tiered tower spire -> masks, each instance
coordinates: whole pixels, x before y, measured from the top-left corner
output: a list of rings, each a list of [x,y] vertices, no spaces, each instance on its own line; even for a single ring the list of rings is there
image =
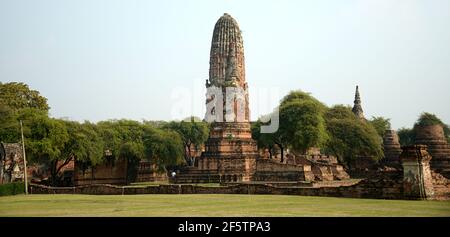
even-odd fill
[[[213,116],[216,120],[219,116],[226,122],[249,122],[249,108],[248,87],[245,78],[245,66],[243,42],[242,35],[237,22],[229,14],[225,13],[216,23],[214,28],[211,46],[210,57],[210,61],[209,78],[206,82],[207,89],[213,88],[220,89],[223,97],[218,99],[219,96],[212,94],[213,90],[209,90],[207,96],[206,101],[207,105],[206,118],[209,122],[208,116]],[[226,99],[232,98],[231,102],[234,109],[227,108]],[[227,88],[233,88],[236,90],[227,90]],[[223,100],[222,104],[216,99]],[[225,119],[232,117],[231,121]],[[223,114],[218,114],[222,111]]]
[[[210,57],[210,61],[209,80],[210,84],[217,86],[223,86],[225,81],[233,78],[227,78],[227,77],[233,75],[241,87],[246,87],[245,76],[245,71],[244,52],[242,35],[237,22],[229,14],[225,13],[216,23],[214,28],[211,46]]]
[[[358,86],[356,86],[356,90],[355,94],[354,105],[352,110],[353,112],[358,118],[363,119],[364,119],[363,108],[362,110],[360,95]]]

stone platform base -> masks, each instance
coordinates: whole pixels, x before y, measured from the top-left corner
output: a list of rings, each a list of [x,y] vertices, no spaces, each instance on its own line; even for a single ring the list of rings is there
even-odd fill
[[[171,178],[169,182],[178,184],[185,183],[235,183],[250,182],[273,183],[293,182],[316,181],[326,181],[347,180],[351,177],[343,170],[341,166],[325,164],[311,163],[302,165],[300,164],[287,164],[272,160],[267,159],[245,158],[231,158],[227,159],[221,158],[210,158],[206,159],[202,158],[198,162],[197,166],[193,167],[184,167],[176,172],[175,178]]]

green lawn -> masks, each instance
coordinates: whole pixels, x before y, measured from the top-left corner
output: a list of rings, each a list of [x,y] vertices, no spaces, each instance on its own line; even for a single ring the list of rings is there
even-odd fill
[[[64,195],[21,195],[0,197],[0,216],[170,216],[297,216],[450,216],[450,201],[417,201],[358,199],[297,196],[273,195],[227,195],[221,194],[199,195],[127,195],[123,196],[117,195],[112,196],[106,195]]]

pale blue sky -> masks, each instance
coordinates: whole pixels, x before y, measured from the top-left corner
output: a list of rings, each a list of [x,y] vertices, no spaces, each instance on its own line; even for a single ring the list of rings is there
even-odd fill
[[[246,74],[250,89],[252,120],[268,110],[262,91],[278,91],[278,95],[271,94],[276,102],[291,89],[303,89],[328,105],[353,103],[355,85],[359,85],[366,117],[383,116],[390,118],[394,128],[411,127],[421,112],[426,111],[438,114],[446,123],[450,123],[450,0],[375,0],[253,1],[213,0],[193,1],[180,0],[150,1],[87,1],[47,1],[0,0],[0,82],[18,81],[25,82],[48,98],[52,116],[95,121],[117,118],[156,120],[167,120],[177,118],[176,107],[188,101],[196,116],[203,117],[204,105],[204,81],[208,76],[210,42],[215,21],[225,12],[231,14],[238,22],[243,33],[246,62]]]

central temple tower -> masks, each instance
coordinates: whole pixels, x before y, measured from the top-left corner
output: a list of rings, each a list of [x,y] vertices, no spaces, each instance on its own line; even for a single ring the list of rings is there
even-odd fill
[[[251,136],[251,131],[249,111],[248,87],[245,78],[245,69],[243,41],[240,29],[236,21],[226,12],[215,25],[211,44],[209,78],[206,82],[207,93],[206,98],[207,113],[204,119],[212,123],[209,137],[205,144],[205,150],[196,163],[196,168],[201,171],[202,181],[207,177],[207,181],[218,182],[229,182],[250,181],[254,174],[258,152],[256,143]],[[191,180],[194,182],[199,180]]]

